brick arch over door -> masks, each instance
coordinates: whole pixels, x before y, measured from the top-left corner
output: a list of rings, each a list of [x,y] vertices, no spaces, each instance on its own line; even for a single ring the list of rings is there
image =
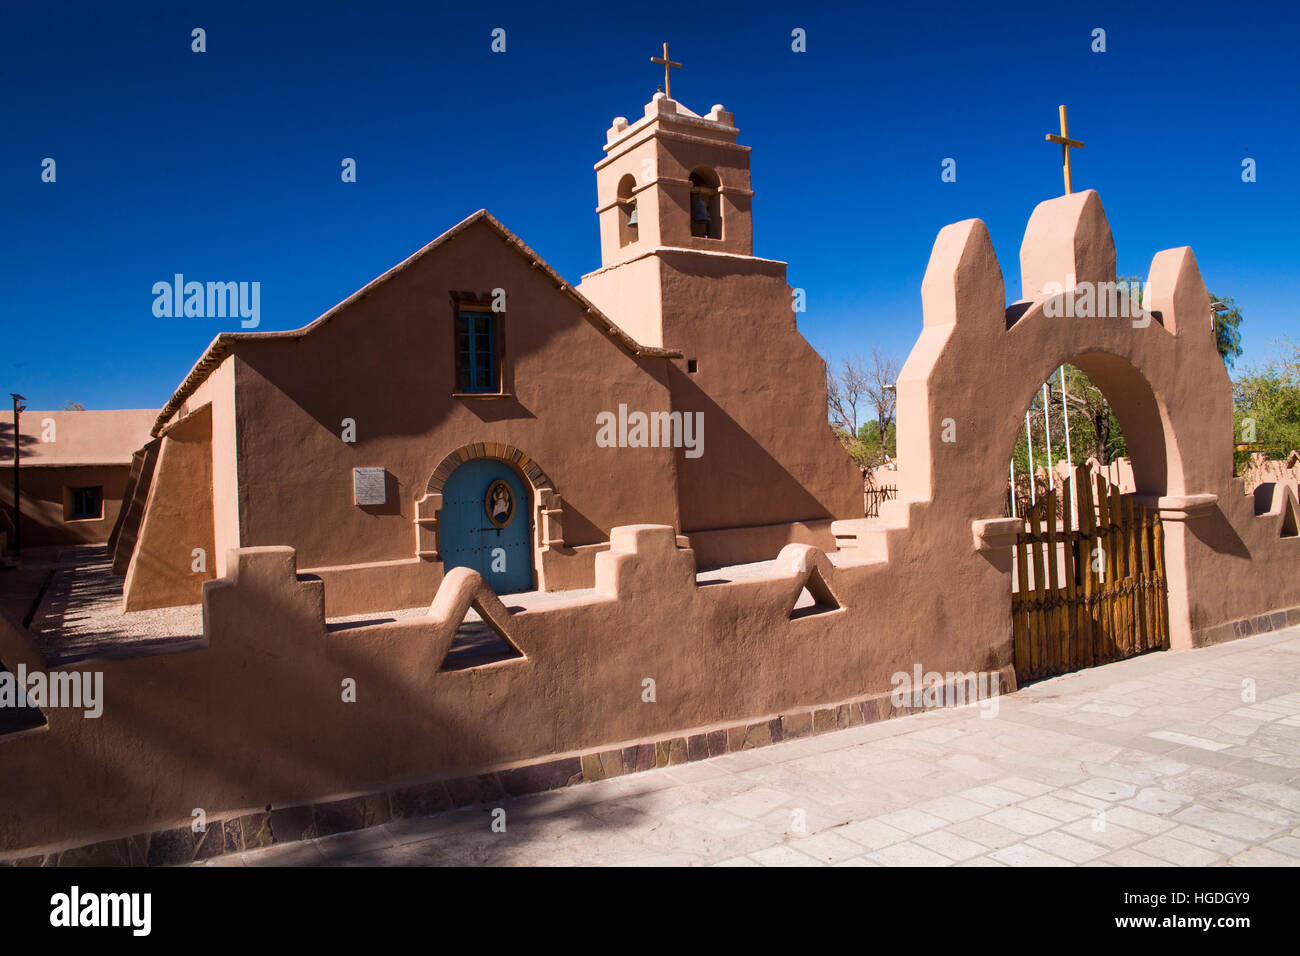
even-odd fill
[[[465,444],[445,456],[433,471],[423,497],[417,500],[415,509],[416,555],[421,558],[434,561],[441,559],[438,541],[438,523],[442,505],[442,489],[454,470],[466,461],[485,458],[501,461],[513,467],[529,482],[533,490],[533,523],[537,530],[533,548],[538,551],[563,547],[563,503],[551,479],[538,463],[520,449],[502,443],[480,442]]]
[[[502,461],[513,466],[525,476],[536,491],[540,492],[544,488],[553,489],[553,484],[542,468],[526,454],[513,446],[492,442],[466,443],[445,456],[435,469],[427,485],[426,494],[441,492],[447,479],[458,466],[466,461],[477,458],[490,458]]]

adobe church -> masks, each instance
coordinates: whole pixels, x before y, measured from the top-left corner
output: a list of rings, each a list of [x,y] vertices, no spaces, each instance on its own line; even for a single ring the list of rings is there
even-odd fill
[[[825,364],[798,332],[784,262],[754,256],[749,147],[740,144],[733,116],[718,105],[702,116],[659,92],[636,122],[615,118],[596,170],[601,266],[573,287],[486,210],[469,217],[311,323],[292,332],[224,332],[214,340],[158,415],[148,443],[135,454],[120,516],[109,543],[129,610],[199,603],[202,583],[225,573],[229,548],[291,545],[303,572],[324,579],[328,614],[341,615],[427,605],[448,569],[470,566],[499,594],[591,588],[596,554],[608,549],[612,527],[640,523],[670,525],[690,543],[702,568],[771,559],[792,541],[834,550],[831,520],[862,517],[861,475],[827,425]]]

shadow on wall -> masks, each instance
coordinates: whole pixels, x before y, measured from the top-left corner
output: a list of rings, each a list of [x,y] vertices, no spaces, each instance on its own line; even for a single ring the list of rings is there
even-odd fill
[[[686,413],[702,412],[704,417],[703,455],[690,460],[678,452],[679,496],[682,533],[785,522],[858,517],[854,514],[834,514],[826,503],[818,500],[792,473],[751,436],[750,432],[723,409],[681,369],[674,366],[669,371],[673,395],[679,398],[674,410]],[[828,456],[824,464],[828,468],[845,466],[849,490],[860,501],[860,475],[825,423],[827,437],[844,461]]]
[[[1224,514],[1220,507],[1216,506],[1200,520],[1189,523],[1188,527],[1195,538],[1216,553],[1247,560],[1252,560],[1252,554],[1246,544]]]
[[[3,484],[3,490],[0,490],[0,531],[6,531],[9,537],[9,546],[12,547],[12,537],[15,529],[12,493],[12,463],[14,448],[14,425],[12,421],[6,422],[0,421],[0,480]],[[19,450],[40,443],[37,438],[25,434],[19,437]],[[30,521],[43,527],[54,527],[41,521],[38,515],[24,512],[24,526]]]
[[[82,662],[64,669],[74,673],[104,671],[104,713],[90,721],[79,711],[49,708],[49,732],[2,742],[0,767],[26,766],[23,799],[8,784],[0,798],[0,852],[113,830],[142,830],[141,808],[151,807],[163,815],[154,824],[181,823],[194,807],[213,813],[271,807],[269,826],[286,834],[289,828],[312,825],[283,810],[318,795],[356,793],[385,787],[383,771],[363,771],[374,735],[423,738],[434,728],[454,736],[470,734],[485,741],[488,749],[508,750],[508,741],[493,742],[494,725],[488,720],[457,728],[435,695],[415,695],[396,669],[380,667],[371,647],[350,649],[345,641],[332,642],[329,667],[290,667],[272,647],[248,659],[249,682],[263,691],[252,697],[241,686],[218,687],[201,657],[213,653],[207,649],[125,661]],[[7,661],[27,663],[28,670],[45,669],[45,662],[8,618],[0,622]],[[323,733],[311,715],[323,708],[348,714],[343,735]],[[47,790],[64,793],[36,812],[28,797]],[[357,704],[342,701],[344,677],[356,682]],[[79,783],[73,794],[62,784],[73,767]],[[160,799],[160,775],[178,784]]]
[[[6,463],[11,464],[14,447],[14,426],[12,421],[0,421],[0,463]],[[19,441],[20,450],[31,446],[39,444],[39,438],[26,434],[22,434]]]
[[[53,544],[75,544],[79,542],[68,540],[63,533],[66,527],[63,518],[63,502],[32,497],[25,486],[21,491],[23,502],[22,517],[24,552],[30,547],[47,547]],[[13,520],[12,467],[5,468],[0,462],[0,531],[6,531],[10,536],[7,546],[12,547]]]
[[[171,826],[186,834],[192,808],[204,808],[212,821],[231,813],[259,814],[271,804],[270,827],[279,832],[311,828],[301,807],[574,750],[644,739],[679,728],[779,712],[802,701],[847,700],[910,662],[912,650],[862,637],[900,627],[896,613],[878,600],[898,582],[882,563],[834,568],[814,547],[788,545],[770,577],[701,589],[694,586],[694,556],[677,546],[671,526],[618,528],[611,551],[598,560],[598,595],[510,616],[491,593],[465,591],[466,574],[445,579],[427,616],[348,630],[326,630],[322,582],[296,575],[290,548],[244,549],[232,564],[232,577],[204,586],[209,647],[153,657],[75,665],[69,671],[100,670],[104,673],[105,709],[98,721],[58,708],[50,712],[50,732],[6,742],[0,749],[0,773],[11,783],[0,796],[0,848],[5,850]],[[456,672],[440,670],[471,597],[495,613],[525,656]],[[0,644],[6,663],[43,664],[15,630],[7,629]],[[803,587],[833,593],[840,608],[820,613],[794,610]],[[498,800],[501,786],[515,794],[511,769],[481,780],[476,800]],[[941,668],[970,651],[949,642],[922,655]],[[808,668],[790,669],[788,655],[805,644],[823,649]],[[641,697],[647,667],[659,682],[659,703],[650,707]],[[559,759],[557,771],[576,778],[582,769],[576,757]],[[62,785],[70,773],[82,783],[73,791]],[[742,685],[726,677],[743,670],[750,678]]]

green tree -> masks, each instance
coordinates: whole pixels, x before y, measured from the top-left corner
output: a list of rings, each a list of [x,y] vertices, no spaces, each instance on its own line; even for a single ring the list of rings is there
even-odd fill
[[[1243,354],[1239,327],[1243,319],[1242,314],[1233,297],[1220,298],[1211,293],[1212,308],[1217,307],[1214,311],[1214,330],[1217,348],[1228,368],[1235,368],[1235,360]]]
[[[891,460],[896,458],[897,437],[896,424],[890,421],[882,443],[879,421],[872,420],[865,423],[860,427],[857,438],[869,465],[880,465],[887,455]]]
[[[1280,343],[1277,357],[1260,366],[1253,366],[1237,378],[1233,384],[1234,424],[1237,440],[1243,444],[1258,444],[1260,450],[1269,458],[1283,458],[1293,449],[1300,448],[1300,344],[1287,340]],[[1239,467],[1248,460],[1252,449],[1246,448],[1236,452],[1236,461]]]
[[[830,425],[842,444],[861,468],[873,467],[882,463],[886,452],[893,458],[896,445],[894,418],[896,411],[895,383],[901,366],[896,359],[873,347],[870,362],[857,355],[843,360],[837,370],[827,362],[827,406]],[[880,421],[885,423],[885,441],[880,440]],[[865,414],[874,414],[874,419],[862,423]],[[874,433],[868,431],[869,426],[875,426]]]
[[[1079,369],[1071,365],[1065,365],[1065,407],[1069,417],[1069,455],[1077,465],[1094,456],[1103,465],[1128,454],[1127,445],[1119,422],[1101,390]],[[1048,414],[1051,425],[1052,462],[1065,460],[1067,447],[1060,374],[1052,376],[1049,382]],[[1027,410],[1033,435],[1035,467],[1046,467],[1048,459],[1044,436],[1043,394],[1041,388],[1035,395]],[[1029,468],[1028,445],[1022,425],[1016,442],[1014,462],[1018,471]]]

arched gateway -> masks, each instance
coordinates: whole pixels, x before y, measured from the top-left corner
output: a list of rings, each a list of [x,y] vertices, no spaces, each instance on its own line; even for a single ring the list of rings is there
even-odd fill
[[[1164,526],[1170,636],[1174,648],[1220,638],[1207,632],[1230,617],[1231,606],[1277,607],[1282,595],[1265,593],[1274,577],[1250,574],[1252,561],[1296,562],[1295,539],[1279,539],[1277,506],[1258,507],[1233,474],[1231,385],[1212,333],[1210,301],[1190,247],[1158,252],[1151,265],[1143,311],[1117,290],[1114,242],[1098,195],[1091,190],[1044,202],[1033,212],[1021,248],[1022,299],[1007,305],[1002,274],[985,225],[977,219],[956,223],[939,232],[923,284],[924,329],[898,380],[899,500],[888,504],[884,517],[926,534],[944,532],[927,532],[910,520],[918,504],[928,502],[925,512],[955,515],[948,533],[961,534],[960,521],[970,521],[976,547],[1001,573],[1011,574],[1011,551],[1024,522],[1001,517],[1007,478],[1007,458],[1032,396],[1057,368],[1066,363],[1080,367],[1104,391],[1127,437],[1132,455],[1137,500],[1158,512]]]

